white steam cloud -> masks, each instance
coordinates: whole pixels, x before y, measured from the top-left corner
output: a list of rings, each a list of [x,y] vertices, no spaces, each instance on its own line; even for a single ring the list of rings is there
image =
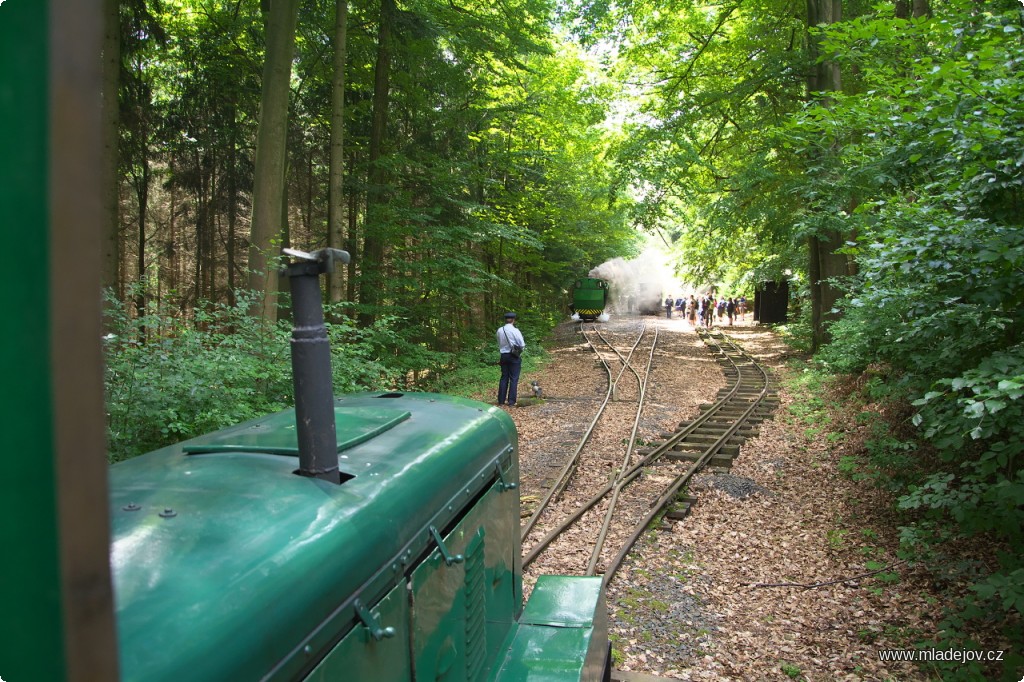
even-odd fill
[[[614,313],[632,313],[653,314],[661,312],[664,299],[670,296],[674,299],[688,296],[693,292],[693,288],[682,283],[674,273],[665,254],[650,247],[635,259],[628,260],[617,258],[605,262],[591,270],[589,276],[604,279],[609,282],[610,299],[606,309]]]

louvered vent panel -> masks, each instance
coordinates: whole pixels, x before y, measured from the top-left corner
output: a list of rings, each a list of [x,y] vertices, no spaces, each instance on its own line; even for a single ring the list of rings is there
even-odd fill
[[[484,556],[483,529],[481,528],[467,548],[465,564],[466,636],[466,650],[467,680],[474,682],[482,678],[486,659],[486,602]]]

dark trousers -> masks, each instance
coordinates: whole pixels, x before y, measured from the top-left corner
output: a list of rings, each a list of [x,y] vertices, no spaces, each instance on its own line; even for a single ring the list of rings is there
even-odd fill
[[[504,404],[507,396],[507,404],[513,404],[517,402],[517,387],[521,370],[522,362],[521,358],[514,357],[509,353],[502,353],[500,361],[501,371],[501,378],[499,384],[497,404]]]

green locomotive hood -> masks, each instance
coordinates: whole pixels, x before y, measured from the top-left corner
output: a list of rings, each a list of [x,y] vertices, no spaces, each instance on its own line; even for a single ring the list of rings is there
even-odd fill
[[[111,466],[112,567],[114,575],[123,680],[223,680],[289,676],[304,669],[303,655],[311,655],[356,621],[353,601],[371,602],[398,579],[410,563],[431,548],[430,526],[442,529],[456,518],[464,504],[515,466],[516,434],[512,421],[503,411],[477,402],[430,394],[369,394],[341,397],[335,404],[342,485],[297,475],[298,461],[293,410],[281,412]]]

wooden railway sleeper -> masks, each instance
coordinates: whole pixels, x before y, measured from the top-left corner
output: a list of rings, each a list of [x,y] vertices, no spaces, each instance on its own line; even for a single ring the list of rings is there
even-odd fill
[[[740,417],[747,408],[740,405],[734,405],[730,404],[725,406],[717,411],[714,416],[718,420],[726,419],[734,422],[736,418]],[[758,417],[769,416],[774,413],[774,410],[759,405],[754,408],[754,413],[750,416]]]
[[[754,405],[756,410],[765,413],[772,413],[778,408],[778,403],[771,401],[762,401],[738,399],[729,399],[721,407],[713,416],[717,416],[720,414],[725,414],[729,411],[734,412],[741,412]]]
[[[738,453],[738,447],[736,453],[726,452],[726,446],[717,454],[713,456],[706,462],[706,466],[719,467],[727,469],[731,468],[733,462]],[[695,462],[701,457],[701,453],[672,452],[665,455],[669,460],[673,460],[679,462]]]
[[[708,448],[706,443],[695,443],[685,444],[681,443],[675,445],[670,451],[666,453],[666,456],[673,457],[677,455],[681,457],[686,454],[700,455],[707,451]],[[741,445],[737,444],[728,444],[720,446],[719,454],[726,455],[734,457],[739,455]]]
[[[706,421],[698,428],[702,432],[721,434],[728,430],[733,422],[718,422]],[[739,429],[737,429],[736,433],[745,437],[753,437],[759,435],[759,429],[745,425],[741,425]],[[689,426],[689,423],[684,422],[679,425],[677,432],[683,430]],[[674,434],[672,433],[666,433],[661,435],[662,440],[666,440]]]
[[[679,444],[689,444],[706,446],[715,444],[722,438],[722,434],[717,435],[708,433],[693,433],[686,436]],[[742,445],[747,439],[741,436],[732,436],[724,443],[730,445]]]

